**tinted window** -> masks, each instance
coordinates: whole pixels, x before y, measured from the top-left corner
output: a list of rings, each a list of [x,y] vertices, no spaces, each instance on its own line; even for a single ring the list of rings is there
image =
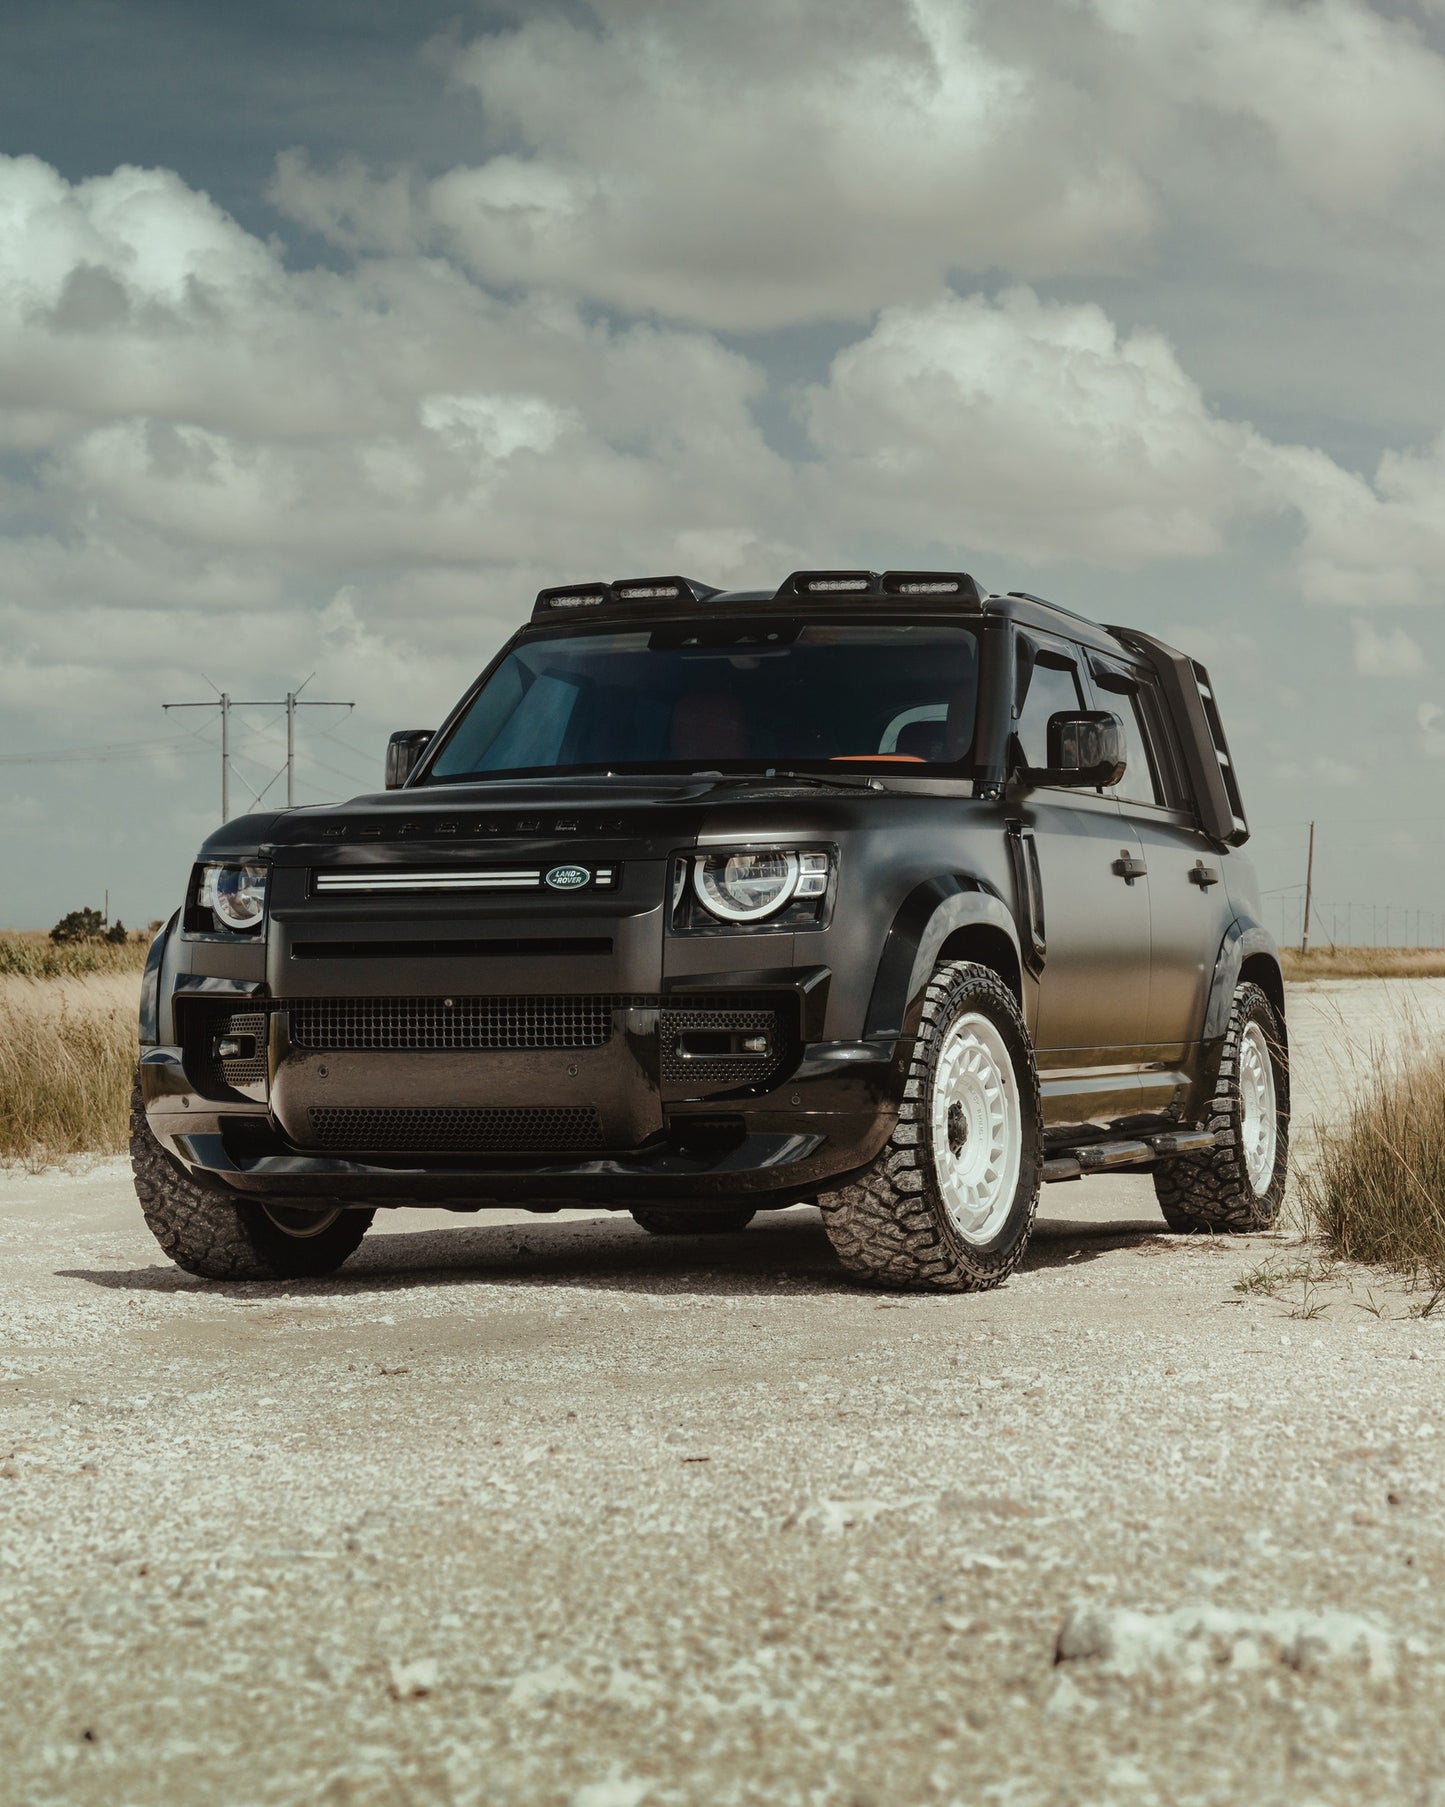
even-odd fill
[[[1165,798],[1156,767],[1143,698],[1138,689],[1125,692],[1112,692],[1103,698],[1104,705],[1121,715],[1125,725],[1127,744],[1127,764],[1125,774],[1114,792],[1119,799],[1151,805],[1162,804]]]
[[[1023,708],[1014,730],[1024,764],[1033,768],[1042,768],[1048,765],[1047,726],[1051,714],[1079,710],[1083,705],[1074,667],[1044,662],[1041,658],[1034,666]]]
[[[968,628],[936,623],[823,623],[771,618],[576,632],[528,641],[510,653],[474,699],[431,770],[436,779],[548,770],[743,770],[782,764],[872,760],[957,767],[971,756],[976,700],[976,638]]]

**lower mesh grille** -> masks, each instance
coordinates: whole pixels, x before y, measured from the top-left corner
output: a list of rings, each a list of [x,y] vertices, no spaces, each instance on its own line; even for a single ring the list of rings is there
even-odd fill
[[[600,1149],[604,1145],[598,1112],[592,1107],[488,1108],[362,1108],[312,1107],[309,1112],[313,1140],[318,1147],[371,1152],[577,1153]]]
[[[663,1009],[659,1017],[662,1081],[667,1088],[690,1087],[704,1092],[733,1087],[766,1085],[782,1068],[789,1054],[778,1011],[767,1009],[714,1009],[705,1008]],[[767,1035],[771,1052],[764,1056],[741,1057],[728,1055],[689,1057],[683,1053],[683,1038],[695,1033],[710,1034],[721,1032]]]
[[[299,999],[289,1005],[291,1040],[298,1046],[321,1049],[390,1050],[584,1049],[604,1046],[612,1035],[614,1010],[632,1000],[604,995],[442,999],[434,998]]]
[[[220,1009],[188,1001],[185,1008],[185,1066],[201,1096],[222,1099],[234,1088],[266,1081],[268,1074],[268,1018],[265,1012]],[[240,1052],[225,1058],[217,1051],[223,1042],[239,1043]]]

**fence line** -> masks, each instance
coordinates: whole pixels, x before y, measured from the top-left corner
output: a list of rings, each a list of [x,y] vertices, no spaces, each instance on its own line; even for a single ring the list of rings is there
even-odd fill
[[[1438,948],[1445,946],[1445,912],[1388,904],[1333,902],[1315,897],[1311,907],[1310,945]],[[1304,899],[1302,885],[1263,896],[1265,923],[1283,945],[1299,945],[1302,936]]]

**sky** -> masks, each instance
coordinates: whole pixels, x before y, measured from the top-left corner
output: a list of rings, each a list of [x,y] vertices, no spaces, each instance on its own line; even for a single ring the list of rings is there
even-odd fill
[[[947,567],[1164,636],[1210,666],[1240,770],[1272,926],[1297,936],[1308,821],[1317,825],[1316,933],[1445,940],[1445,355],[1445,0],[1213,0],[1207,10],[1159,0],[515,0],[509,5],[253,0],[246,6],[7,0],[0,112],[0,924],[37,927],[101,898],[133,925],[175,908],[197,843],[220,817],[215,714],[162,711],[164,701],[305,694],[357,705],[301,716],[297,799],[325,802],[377,788],[389,731],[433,725],[550,583],[673,569],[720,586],[766,587],[802,566]],[[238,711],[233,805],[284,802],[279,710]]]

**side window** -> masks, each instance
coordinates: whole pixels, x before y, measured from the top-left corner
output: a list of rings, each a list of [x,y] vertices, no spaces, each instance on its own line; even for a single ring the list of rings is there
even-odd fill
[[[1014,726],[1014,733],[1024,765],[1042,769],[1048,764],[1047,727],[1050,716],[1056,713],[1079,710],[1084,707],[1075,664],[1062,653],[1049,649],[1040,651],[1036,658],[1021,712]]]
[[[1113,671],[1106,673],[1096,669],[1095,676],[1101,706],[1117,713],[1125,725],[1127,770],[1114,791],[1118,800],[1151,806],[1166,806],[1170,800],[1172,773],[1161,756],[1152,695],[1142,674],[1136,677]]]

